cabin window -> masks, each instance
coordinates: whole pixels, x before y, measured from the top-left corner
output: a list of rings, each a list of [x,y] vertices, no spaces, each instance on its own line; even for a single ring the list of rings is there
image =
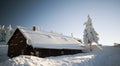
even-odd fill
[[[39,52],[39,55],[42,56],[42,52]]]
[[[24,40],[20,40],[20,43],[24,42],[22,41]]]
[[[36,56],[39,56],[39,51],[37,51],[35,52]]]
[[[21,50],[21,54],[24,55],[24,50]]]
[[[64,51],[61,51],[61,54],[64,54]]]
[[[34,55],[34,52],[30,52],[31,55]]]

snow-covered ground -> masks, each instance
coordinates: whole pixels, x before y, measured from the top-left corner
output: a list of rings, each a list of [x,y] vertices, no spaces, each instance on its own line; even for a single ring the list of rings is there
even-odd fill
[[[97,49],[91,52],[87,53],[81,53],[73,55],[68,55],[53,57],[39,58],[40,57],[30,56],[23,55],[10,59],[9,59],[4,62],[2,62],[0,66],[120,66],[120,47],[105,46],[101,47],[102,49],[103,50]],[[2,57],[1,55],[0,58]],[[0,52],[1,54],[1,50]],[[2,61],[4,61],[3,59]]]
[[[4,62],[5,60],[9,59],[7,56],[7,54],[8,46],[6,45],[0,45],[0,62]]]

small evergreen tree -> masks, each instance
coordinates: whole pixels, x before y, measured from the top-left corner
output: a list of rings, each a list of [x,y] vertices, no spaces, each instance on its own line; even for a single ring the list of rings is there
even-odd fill
[[[8,41],[13,33],[13,29],[11,25],[9,25],[6,31],[6,43]]]
[[[0,42],[5,42],[6,41],[5,37],[6,39],[6,32],[3,24],[1,27],[0,25],[0,35],[1,39],[0,37]]]
[[[88,18],[87,22],[84,23],[85,27],[84,31],[83,40],[85,44],[89,44],[90,48],[90,51],[92,51],[92,50],[91,46],[93,42],[94,42],[98,44],[98,40],[99,40],[97,32],[94,30],[92,23],[92,21],[89,15],[88,14]]]

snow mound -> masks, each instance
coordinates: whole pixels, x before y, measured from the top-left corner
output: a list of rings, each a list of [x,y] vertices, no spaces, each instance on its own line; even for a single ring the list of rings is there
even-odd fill
[[[41,58],[33,56],[21,55],[17,57],[15,57],[11,59],[10,59],[5,62],[1,64],[0,65],[1,66],[120,66],[120,48],[118,47],[106,46],[102,46],[104,47],[100,47],[103,49],[93,51],[88,53],[82,53],[71,55],[66,55],[54,57],[51,57]]]
[[[22,55],[14,58],[10,59],[4,63],[4,66],[75,66],[84,65],[85,63],[84,64],[85,60],[87,63],[92,57],[93,59],[94,55],[80,56],[78,55],[80,54],[76,54],[76,55],[71,56],[73,55],[70,55],[66,56],[68,55],[64,56],[52,57],[45,58],[41,58],[33,56]]]

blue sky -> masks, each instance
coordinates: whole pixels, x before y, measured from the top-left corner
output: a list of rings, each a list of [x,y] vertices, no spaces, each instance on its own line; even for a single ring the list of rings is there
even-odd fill
[[[10,0],[12,1],[6,0],[0,0],[0,23],[1,25],[5,24],[7,26],[10,24],[14,27],[18,25],[20,25],[25,27],[32,28],[33,25],[40,26],[38,27],[42,26],[42,28],[46,31],[50,31],[52,30],[59,33],[62,33],[69,36],[70,36],[72,32],[75,38],[76,37],[82,39],[83,39],[83,31],[85,26],[82,24],[87,21],[87,16],[89,13],[91,17],[93,22],[93,25],[100,38],[99,43],[105,45],[111,45],[115,42],[120,43],[120,36],[119,38],[120,30],[119,32],[120,24],[120,13],[119,15],[120,9],[120,0],[82,0]]]

